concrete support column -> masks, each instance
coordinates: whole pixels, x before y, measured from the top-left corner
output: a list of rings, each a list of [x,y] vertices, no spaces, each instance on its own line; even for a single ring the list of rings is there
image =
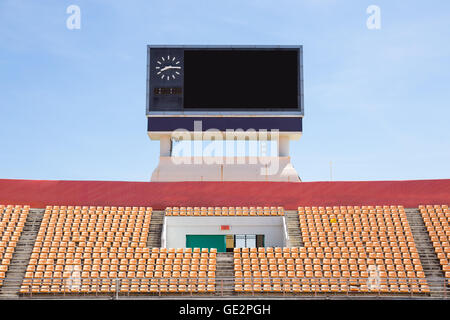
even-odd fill
[[[279,141],[278,150],[280,158],[281,157],[289,157],[290,155],[289,147],[290,141],[289,136],[281,135],[280,134]]]
[[[160,157],[169,157],[171,156],[172,148],[172,143],[171,136],[169,135],[165,135],[160,137]]]

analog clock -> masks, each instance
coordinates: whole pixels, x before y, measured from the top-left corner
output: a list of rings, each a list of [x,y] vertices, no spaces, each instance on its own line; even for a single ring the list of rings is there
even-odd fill
[[[159,78],[167,81],[176,79],[181,73],[181,65],[180,60],[174,56],[166,55],[168,56],[161,56],[156,62],[155,70],[157,77],[161,77]]]

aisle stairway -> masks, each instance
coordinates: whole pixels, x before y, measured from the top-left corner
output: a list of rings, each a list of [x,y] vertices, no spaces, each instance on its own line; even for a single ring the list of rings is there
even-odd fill
[[[233,279],[234,275],[234,269],[233,252],[222,252],[217,254],[217,260],[216,262],[217,266],[216,273],[216,277],[219,279],[216,284],[216,294],[220,296],[230,296],[234,294],[234,283]]]
[[[150,227],[149,234],[147,242],[147,247],[151,248],[154,247],[161,247],[161,238],[162,228],[164,223],[165,213],[164,211],[153,211],[152,214],[150,222]]]
[[[286,211],[285,214],[287,229],[288,237],[288,241],[287,246],[290,247],[301,247],[304,245],[302,239],[298,215],[298,213],[295,209],[295,211]]]
[[[422,265],[430,290],[432,297],[441,297],[450,294],[446,291],[444,274],[438,259],[425,225],[421,215],[417,208],[404,209],[407,217],[419,255]]]
[[[0,289],[0,299],[15,299],[19,298],[19,292],[25,273],[34,245],[35,240],[37,236],[44,213],[45,209],[30,209],[23,231],[14,253],[3,285]]]

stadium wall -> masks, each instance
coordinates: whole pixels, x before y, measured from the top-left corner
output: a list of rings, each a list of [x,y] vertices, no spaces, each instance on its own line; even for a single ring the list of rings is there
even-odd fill
[[[165,247],[185,248],[186,244],[186,236],[191,234],[198,235],[221,234],[219,235],[236,234],[257,234],[264,235],[265,241],[265,246],[272,247],[282,247],[286,245],[283,227],[283,217],[219,217],[215,216],[211,217],[191,217],[178,216],[174,217],[166,217],[165,222]],[[221,230],[221,225],[226,225],[231,228],[228,230]]]

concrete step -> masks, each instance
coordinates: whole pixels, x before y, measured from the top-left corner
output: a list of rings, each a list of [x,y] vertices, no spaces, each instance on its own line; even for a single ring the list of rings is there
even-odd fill
[[[165,216],[165,212],[163,211],[153,211],[150,223],[149,233],[147,241],[147,247],[151,248],[154,247],[161,247],[161,235],[163,227]]]
[[[288,241],[287,246],[292,247],[299,247],[303,246],[303,244],[298,215],[297,211],[292,210],[294,211],[286,211],[285,215],[287,231]]]
[[[216,295],[221,296],[225,295],[227,296],[231,296],[235,294],[234,289],[234,279],[233,281],[234,273],[234,267],[233,252],[221,252],[217,253],[216,270],[216,277],[225,278],[220,280],[216,284]]]

